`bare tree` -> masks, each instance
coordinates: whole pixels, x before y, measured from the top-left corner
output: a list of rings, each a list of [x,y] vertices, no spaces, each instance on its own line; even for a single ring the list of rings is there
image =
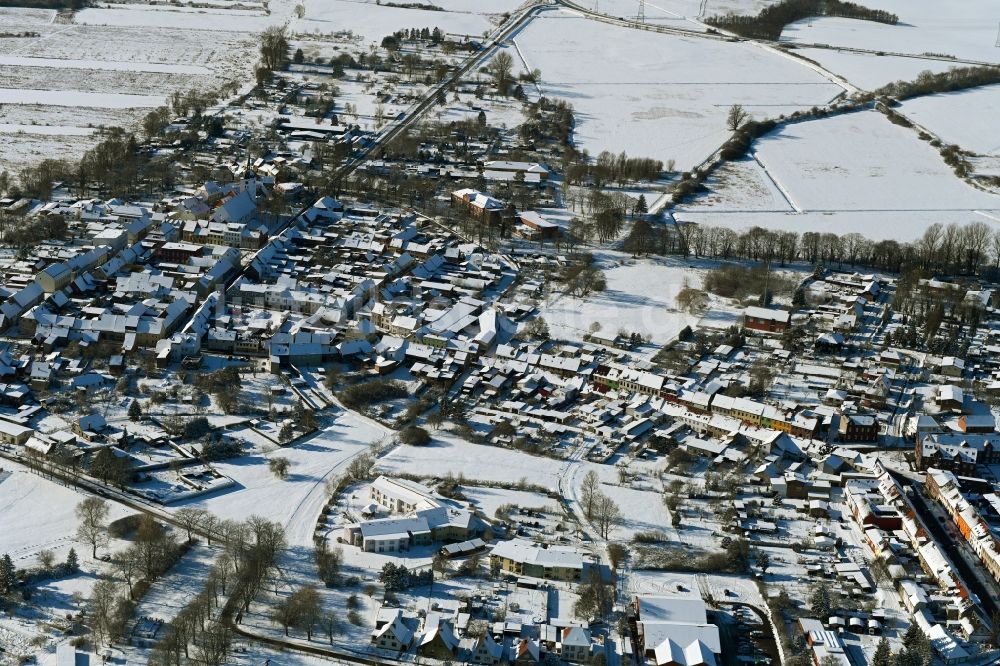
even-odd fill
[[[508,87],[512,80],[512,74],[514,62],[512,56],[507,51],[501,51],[494,59],[490,66],[498,94],[506,95]]]
[[[103,578],[95,584],[92,592],[87,611],[89,625],[100,643],[109,641],[113,632],[114,617],[117,598],[115,582]]]
[[[602,538],[607,539],[610,529],[619,521],[621,513],[617,504],[609,497],[602,493],[598,493],[594,503],[594,519]]]
[[[272,26],[264,31],[260,38],[260,49],[263,65],[270,70],[277,70],[282,68],[288,57],[289,44],[287,38],[284,26]]]
[[[596,498],[599,494],[600,482],[598,475],[594,470],[590,470],[584,477],[581,488],[581,503],[583,507],[585,516],[589,520],[593,518]]]
[[[230,645],[229,630],[222,622],[210,624],[202,633],[196,649],[196,658],[198,662],[213,666],[221,666],[226,663]]]
[[[300,589],[293,594],[289,601],[295,606],[295,626],[306,632],[307,640],[311,640],[312,630],[321,618],[322,608],[319,593],[314,587],[308,586]]]
[[[50,549],[42,549],[37,555],[40,565],[46,570],[50,570],[53,566],[55,562],[55,553]]]
[[[222,593],[226,594],[227,583],[234,570],[232,557],[229,553],[224,551],[216,559],[213,570],[220,585]]]
[[[727,126],[731,131],[735,132],[746,122],[750,119],[750,113],[739,104],[734,104],[729,110],[727,118]]]
[[[331,645],[334,644],[334,638],[342,632],[342,626],[339,613],[335,612],[331,612],[326,614],[320,619],[320,623]]]
[[[105,522],[109,513],[109,507],[106,501],[97,497],[88,497],[80,502],[76,508],[76,515],[79,521],[76,536],[79,541],[92,545],[92,558],[96,558],[96,548],[106,546],[108,542],[108,536]]]
[[[203,522],[208,513],[206,510],[194,507],[185,507],[174,513],[175,519],[179,522],[186,532],[188,541],[193,541],[194,535],[194,530],[198,528]]]
[[[277,478],[283,480],[287,479],[291,462],[287,458],[281,457],[276,457],[269,460],[269,469]]]
[[[117,554],[113,560],[113,565],[115,570],[125,581],[128,587],[130,599],[134,598],[134,585],[141,569],[142,563],[140,555],[138,550],[134,545]]]

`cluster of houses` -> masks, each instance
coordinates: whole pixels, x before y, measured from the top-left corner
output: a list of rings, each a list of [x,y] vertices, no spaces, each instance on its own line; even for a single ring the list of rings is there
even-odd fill
[[[980,651],[969,644],[985,642],[984,621],[977,597],[966,586],[952,561],[948,550],[936,541],[926,522],[938,519],[923,509],[890,470],[876,461],[872,474],[848,479],[844,485],[845,504],[852,519],[863,532],[867,549],[884,567],[902,605],[922,628],[944,663],[962,663]],[[928,494],[953,511],[956,521],[975,520],[961,498],[956,479],[949,471],[928,470],[926,485]],[[971,545],[984,536],[977,521],[965,530]]]
[[[80,200],[48,203],[32,213],[35,217],[57,217],[65,221],[72,240],[43,242],[33,262],[13,262],[6,268],[0,328],[40,346],[45,351],[59,350],[71,343],[107,350],[110,354],[128,354],[154,348],[186,327],[195,313],[240,270],[243,254],[260,247],[268,238],[268,227],[261,220],[257,204],[271,196],[267,184],[254,178],[227,185],[207,183],[196,192],[159,202],[154,209],[115,201]]]
[[[499,666],[503,664],[544,664],[553,657],[563,662],[589,664],[596,654],[603,653],[604,645],[596,640],[588,629],[577,623],[556,620],[551,624],[522,625],[515,622],[502,622],[478,635],[469,635],[470,617],[468,613],[455,613],[431,612],[423,619],[405,615],[399,608],[381,608],[377,614],[375,628],[371,634],[371,645],[387,652],[411,652],[419,656],[485,666]]]

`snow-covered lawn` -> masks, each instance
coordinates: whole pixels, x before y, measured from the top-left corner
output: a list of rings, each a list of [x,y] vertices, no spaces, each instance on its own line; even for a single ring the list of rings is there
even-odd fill
[[[793,59],[747,44],[651,33],[588,20],[571,11],[545,11],[517,36],[517,47],[529,67],[541,69],[543,94],[568,100],[576,108],[576,141],[593,155],[606,150],[668,161],[673,158],[681,171],[701,163],[730,136],[724,121],[731,104],[741,103],[757,118],[773,117],[832,101],[843,89]]]
[[[25,468],[3,460],[0,467],[5,472],[0,472],[0,554],[8,553],[19,568],[34,566],[37,553],[44,549],[53,550],[57,561],[63,561],[70,547],[75,547],[82,560],[90,558],[88,547],[75,542],[77,523],[75,507],[86,495],[30,472]],[[129,513],[123,506],[112,504],[108,520],[114,520]]]
[[[529,483],[553,489],[557,487],[557,474],[561,463],[556,460],[537,457],[512,449],[470,443],[444,430],[432,432],[433,441],[430,445],[421,447],[400,446],[379,460],[378,469],[391,473],[395,471],[412,474],[443,477],[449,473],[457,477],[461,475],[472,482],[476,480],[518,483],[522,479]]]
[[[557,502],[548,496],[537,493],[523,491],[476,486],[462,486],[461,491],[466,498],[480,511],[488,518],[493,518],[498,508],[505,504],[512,504],[520,508],[544,509],[555,510]]]
[[[568,339],[581,340],[588,332],[593,322],[599,322],[601,334],[613,336],[621,329],[650,336],[652,343],[662,344],[674,337],[686,326],[698,324],[700,315],[677,309],[676,297],[686,281],[692,288],[700,288],[703,272],[691,262],[670,258],[653,257],[634,259],[626,253],[602,251],[595,253],[596,265],[603,271],[607,284],[606,290],[583,297],[555,294],[550,302],[542,305],[541,310],[553,336]]]
[[[902,106],[902,112],[913,120],[939,136],[944,142],[958,144],[961,148],[985,155],[1000,156],[1000,84],[987,87],[952,93],[927,96],[906,101]]]

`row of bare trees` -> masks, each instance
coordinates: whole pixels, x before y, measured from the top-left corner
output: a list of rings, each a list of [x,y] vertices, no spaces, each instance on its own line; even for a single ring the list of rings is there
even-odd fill
[[[675,225],[658,224],[639,219],[634,223],[624,247],[635,254],[675,254],[724,259],[742,259],[783,264],[794,261],[831,266],[863,266],[895,272],[916,268],[924,271],[948,274],[971,274],[988,265],[1000,268],[1000,230],[994,231],[986,222],[931,224],[919,239],[905,243],[894,239],[874,241],[859,233],[837,234],[829,232],[809,232],[801,233],[754,227],[742,232],[724,227],[683,223]]]
[[[193,533],[211,523],[205,534],[215,534],[223,546],[201,590],[167,627],[162,639],[155,645],[151,662],[157,666],[180,666],[185,662],[220,666],[226,662],[231,644],[231,622],[239,623],[267,582],[277,573],[278,560],[286,545],[284,528],[279,524],[255,515],[244,521],[219,521],[206,512],[196,509],[185,514],[182,524]]]
[[[607,539],[612,527],[618,523],[621,517],[621,510],[614,501],[600,490],[600,480],[595,471],[591,470],[585,476],[582,483],[580,500],[586,519],[593,523],[602,538]]]

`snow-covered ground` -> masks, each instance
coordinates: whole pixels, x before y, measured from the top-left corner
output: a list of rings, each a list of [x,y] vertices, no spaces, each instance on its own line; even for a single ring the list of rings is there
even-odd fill
[[[927,96],[906,101],[902,106],[902,112],[913,120],[939,136],[944,142],[956,144],[963,148],[983,155],[1000,156],[1000,84],[965,91]]]
[[[218,471],[236,481],[237,487],[188,502],[170,505],[174,511],[182,506],[197,505],[224,519],[242,520],[253,514],[284,524],[289,544],[311,544],[311,538],[319,512],[327,497],[326,482],[345,469],[352,458],[366,451],[372,443],[379,441],[386,435],[386,430],[351,412],[342,412],[335,421],[320,432],[288,448],[274,448],[269,453],[227,460],[214,465]],[[289,477],[283,481],[270,472],[267,461],[274,457],[284,457],[290,461]]]
[[[412,474],[442,477],[448,474],[463,476],[473,482],[477,480],[517,483],[521,480],[552,489],[557,489],[559,461],[536,457],[511,449],[470,443],[443,430],[432,432],[433,441],[430,445],[421,447],[399,446],[378,461],[378,469],[390,473],[395,471]]]
[[[830,71],[844,78],[857,87],[864,90],[874,90],[896,81],[913,81],[921,72],[928,71],[939,73],[957,66],[954,61],[922,57],[880,56],[873,54],[842,51],[818,48],[799,48],[792,52],[796,54],[818,62]]]
[[[74,540],[78,522],[75,513],[75,506],[87,496],[72,489],[33,473],[22,466],[2,460],[0,467],[5,472],[0,472],[0,516],[2,520],[0,527],[0,554],[9,554],[19,568],[34,566],[37,553],[45,548],[55,552],[57,562],[63,560],[71,547],[75,547],[81,559],[90,554],[88,548]],[[108,520],[114,520],[129,513],[123,506],[112,504]]]
[[[666,161],[673,159],[681,171],[701,163],[730,136],[724,120],[732,104],[742,104],[757,118],[769,118],[831,102],[844,90],[793,59],[749,44],[652,33],[595,22],[570,11],[555,10],[544,12],[517,37],[517,47],[530,68],[540,68],[542,75],[541,89],[546,96],[564,98],[575,107],[577,124],[574,139],[594,156],[604,150]]]
[[[997,32],[996,0],[965,0],[945,6],[934,0],[877,0],[863,4],[867,7],[889,11],[899,16],[899,24],[893,25],[842,18],[818,18],[804,20],[787,26],[782,35],[782,40],[798,43],[818,43],[900,53],[933,53],[995,63],[1000,62],[1000,49],[995,48]]]
[[[978,191],[955,177],[934,148],[919,139],[912,130],[892,124],[880,112],[866,111],[784,126],[755,143],[756,156],[779,186],[788,193],[795,208],[808,211],[834,211],[859,210],[899,211],[1000,209],[1000,198]]]
[[[636,332],[649,337],[654,344],[662,344],[674,337],[686,326],[696,326],[701,315],[677,309],[676,296],[686,283],[693,288],[701,288],[703,270],[692,263],[674,258],[633,258],[627,253],[608,251],[594,252],[596,265],[603,271],[607,284],[607,290],[580,297],[557,293],[539,307],[553,336],[568,339],[581,340],[594,322],[599,323],[601,334],[614,336],[621,328],[630,333]],[[712,302],[712,307],[727,310],[726,306]]]

